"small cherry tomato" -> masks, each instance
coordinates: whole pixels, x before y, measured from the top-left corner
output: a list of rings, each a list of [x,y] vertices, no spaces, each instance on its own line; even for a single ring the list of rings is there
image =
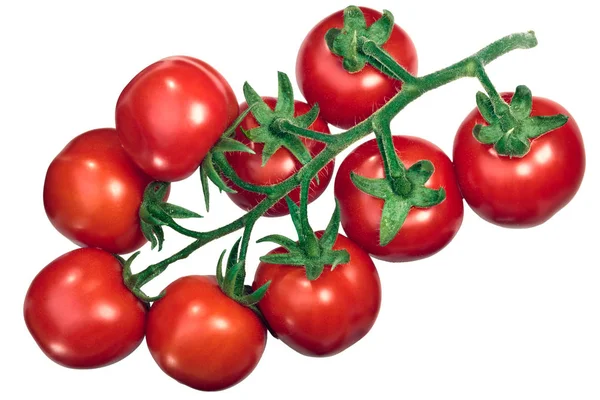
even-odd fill
[[[165,296],[153,304],[149,313],[147,328],[147,343],[153,358],[165,373],[179,382],[198,390],[213,391],[225,389],[234,385],[246,378],[256,367],[264,351],[266,344],[266,329],[255,313],[248,308],[237,303],[222,292],[214,276],[188,276],[177,279],[167,287]]]
[[[487,124],[478,109],[474,109],[465,119],[459,128],[454,143],[453,158],[461,191],[466,201],[477,214],[488,221],[502,226],[521,228],[536,226],[545,222],[566,205],[574,197],[580,186],[584,175],[586,161],[583,140],[579,129],[574,119],[564,107],[551,100],[534,96],[531,116],[547,116],[561,114],[568,116],[567,124],[532,140],[529,152],[523,157],[513,157],[499,156],[492,145],[482,144],[475,139],[472,132],[476,124]],[[508,102],[512,99],[513,93],[503,93],[502,98]]]
[[[121,141],[126,151],[140,168],[156,180],[171,182],[181,180],[189,176],[196,170],[207,153],[238,114],[238,104],[232,89],[227,82],[215,69],[205,62],[190,57],[178,56],[163,59],[149,66],[139,73],[123,90],[118,100],[116,108],[116,127]]]
[[[385,174],[382,159],[375,139],[368,141],[353,150],[341,164],[336,177],[335,186],[335,195],[339,202],[342,226],[348,237],[376,258],[394,262],[415,260],[432,255],[446,246],[455,236],[461,225],[463,217],[463,202],[457,183],[452,163],[442,150],[433,144],[421,138],[406,136],[393,136],[393,143],[397,154],[406,169],[421,159],[433,162],[434,172],[424,186],[433,189],[445,189],[446,197],[440,204],[427,208],[411,208],[405,221],[393,240],[385,246],[380,245],[380,223],[384,201],[363,192],[356,187],[349,176],[351,172],[369,178],[383,178]]]
[[[307,279],[305,269],[301,267],[260,262],[252,285],[255,290],[267,282],[272,281],[265,296],[258,304],[259,308],[272,329],[282,341],[301,354],[312,356],[330,356],[345,350],[365,336],[375,323],[380,308],[381,298],[381,289],[379,277],[373,261],[364,250],[343,235],[338,234],[333,250],[348,250],[350,257],[350,262],[338,265],[331,271],[331,266],[326,266],[320,276],[312,281]],[[269,254],[285,253],[283,246],[272,250]],[[318,238],[324,232],[316,232]]]
[[[250,112],[244,119],[236,131],[235,139],[243,143],[253,150],[255,154],[243,152],[229,152],[225,153],[230,164],[243,181],[256,185],[266,186],[281,182],[290,177],[303,166],[300,162],[288,149],[282,147],[274,153],[264,166],[262,166],[262,152],[264,144],[251,142],[240,129],[249,130],[260,126],[254,117]],[[227,193],[236,205],[245,210],[251,210],[266,196],[241,189],[226,179],[228,185],[238,193]],[[312,179],[309,194],[309,203],[321,195],[327,187],[331,179],[334,167],[334,159],[318,173],[319,181]],[[287,203],[283,198],[266,212],[265,216],[275,217],[289,214]],[[325,148],[324,143],[301,137],[301,139],[313,158]],[[330,132],[326,122],[318,117],[309,129],[319,132],[329,134]],[[294,108],[295,116],[302,115],[310,111],[310,106],[300,101],[294,101]],[[300,187],[289,192],[289,197],[299,205]],[[277,99],[270,97],[263,97],[264,101],[271,109],[275,108]],[[240,107],[241,113],[249,107],[244,102]]]
[[[85,248],[69,252],[51,262],[33,280],[26,295],[24,305],[24,318],[29,331],[43,352],[52,360],[64,366],[74,368],[97,368],[117,362],[133,352],[140,344],[144,336],[146,312],[145,306],[131,293],[123,283],[121,266],[118,260],[111,254],[99,249]]]
[[[343,67],[342,58],[332,53],[328,47],[325,38],[326,33],[332,28],[342,29],[344,25],[343,11],[338,11],[318,23],[308,34],[304,40],[299,51],[296,64],[296,76],[301,92],[310,104],[318,103],[321,111],[321,117],[329,123],[340,128],[348,129],[368,117],[401,89],[401,82],[385,75],[369,65],[356,73],[350,73]],[[395,24],[390,37],[382,47],[388,53],[411,74],[417,74],[417,57],[414,45],[407,33]],[[360,7],[364,14],[367,27],[380,18],[382,14],[372,9]]]
[[[124,254],[134,251],[147,242],[141,231],[138,213],[142,201],[145,188],[152,180],[135,165],[124,151],[113,128],[91,130],[74,138],[56,157],[49,166],[44,183],[43,197],[46,214],[54,227],[62,234],[79,246],[98,247],[112,253]]]

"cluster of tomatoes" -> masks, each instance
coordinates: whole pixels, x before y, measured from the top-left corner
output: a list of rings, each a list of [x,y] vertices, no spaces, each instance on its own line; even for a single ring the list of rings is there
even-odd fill
[[[54,228],[81,247],[50,262],[34,279],[26,296],[23,313],[30,332],[45,354],[58,363],[71,368],[95,368],[113,363],[133,352],[146,336],[148,348],[161,369],[178,381],[200,390],[221,390],[243,380],[257,366],[266,345],[267,325],[274,335],[301,354],[324,357],[341,352],[359,340],[372,328],[380,308],[381,286],[372,257],[390,261],[408,261],[430,256],[448,244],[460,228],[463,217],[463,197],[476,213],[487,220],[503,226],[526,227],[543,223],[569,202],[579,188],[586,164],[581,135],[573,118],[557,103],[534,96],[531,116],[568,115],[567,123],[531,142],[531,149],[524,157],[501,157],[493,146],[482,144],[473,135],[474,126],[488,124],[477,108],[466,117],[456,136],[452,161],[436,145],[417,137],[393,136],[393,144],[399,158],[406,168],[422,160],[429,160],[434,168],[424,187],[445,190],[445,200],[431,208],[411,208],[398,233],[384,246],[379,236],[384,200],[361,191],[351,179],[352,173],[371,179],[386,177],[379,147],[374,139],[355,148],[341,164],[334,185],[345,236],[338,234],[331,244],[332,250],[347,250],[350,260],[334,269],[327,265],[317,279],[309,280],[303,267],[264,262],[259,264],[252,287],[256,290],[269,283],[266,295],[257,304],[260,314],[228,297],[218,276],[186,276],[167,286],[164,296],[150,305],[139,300],[124,283],[122,261],[114,254],[128,254],[147,242],[140,226],[139,210],[146,187],[154,181],[176,182],[194,173],[220,136],[249,105],[239,104],[228,82],[206,62],[183,56],[163,59],[142,70],[123,90],[116,105],[116,128],[94,129],[75,138],[55,157],[48,169],[44,189],[44,208]],[[346,129],[365,119],[402,89],[400,83],[367,64],[359,73],[347,73],[339,57],[331,53],[324,39],[330,29],[344,27],[342,10],[321,21],[307,36],[297,56],[297,81],[307,102],[294,101],[294,115],[304,115],[317,103],[321,112],[308,128],[329,135],[328,124]],[[253,142],[245,134],[261,125],[251,112],[243,118],[233,137],[254,152],[226,152],[227,161],[243,181],[256,185],[271,185],[285,180],[302,168],[302,164],[287,148],[279,148],[264,162],[265,144]],[[412,75],[417,73],[417,55],[409,36],[396,24],[383,48]],[[266,196],[240,188],[224,178],[236,193],[227,193],[236,205],[249,211]],[[331,160],[311,183],[308,201],[320,196],[331,181],[334,167]],[[303,137],[299,139],[314,158],[327,144]],[[283,199],[268,210],[267,216],[281,216],[291,212]],[[367,26],[382,17],[380,13],[362,7]],[[276,98],[262,97],[262,102],[276,111]],[[288,195],[297,203],[301,200],[299,187]],[[275,248],[270,255],[287,253],[285,247]],[[513,94],[502,95],[510,103]]]

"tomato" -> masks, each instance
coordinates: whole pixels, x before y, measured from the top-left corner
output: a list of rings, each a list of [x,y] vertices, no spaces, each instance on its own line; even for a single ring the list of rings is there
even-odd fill
[[[375,139],[368,141],[353,150],[341,164],[336,178],[334,191],[340,207],[342,226],[348,237],[376,258],[392,262],[417,260],[431,255],[442,249],[453,239],[461,225],[463,217],[463,206],[462,199],[457,183],[452,163],[442,150],[433,144],[421,138],[406,136],[394,136],[393,141],[396,152],[406,168],[421,160],[430,160],[434,166],[434,172],[424,186],[433,189],[445,188],[446,198],[438,205],[428,208],[412,208],[398,233],[388,245],[381,247],[379,241],[379,229],[384,201],[361,191],[355,186],[350,177],[351,171],[368,178],[381,178],[385,176],[382,159]]]
[[[334,126],[346,129],[367,118],[401,89],[401,82],[388,77],[369,65],[360,71],[352,74],[345,70],[342,64],[342,58],[330,52],[325,40],[326,32],[332,28],[343,28],[344,22],[343,11],[338,11],[318,23],[308,34],[304,40],[299,51],[296,64],[296,74],[299,87],[304,96],[310,104],[319,103],[322,118]],[[382,47],[386,51],[411,74],[417,74],[417,57],[414,45],[407,33],[398,26],[394,25],[390,38]],[[383,15],[372,9],[361,7],[368,27]]]
[[[138,214],[144,191],[152,179],[141,171],[131,160],[124,151],[114,129],[106,128],[86,132],[73,139],[56,157],[49,166],[45,179],[43,194],[44,205],[47,216],[55,228],[65,236],[80,246],[98,247],[112,253],[129,253],[141,247],[147,241],[141,232]]]
[[[64,366],[74,368],[93,368],[105,366],[123,359],[138,347],[144,336],[146,310],[144,306],[124,285],[122,277],[122,268],[118,260],[111,254],[99,249],[84,248],[71,251],[54,260],[39,272],[31,284],[25,298],[24,307],[24,318],[29,331],[43,352],[52,360]]]
[[[300,162],[288,149],[282,147],[273,154],[266,164],[262,167],[262,152],[264,144],[251,142],[244,134],[240,128],[247,131],[260,126],[250,112],[244,119],[236,131],[235,139],[243,143],[253,150],[255,154],[240,152],[231,152],[225,153],[230,164],[243,181],[256,185],[271,185],[281,182],[290,177],[303,166]],[[266,196],[243,190],[226,179],[228,185],[238,193],[227,193],[236,205],[245,210],[251,210]],[[318,172],[319,182],[312,179],[309,194],[309,202],[313,201],[322,194],[330,182],[334,167],[334,159]],[[276,217],[289,214],[287,204],[283,198],[266,212],[266,216]],[[313,157],[322,151],[325,147],[324,143],[301,137],[300,138]],[[308,129],[326,134],[330,133],[327,123],[319,117]],[[294,108],[295,116],[302,115],[310,111],[310,106],[300,101],[294,101]],[[300,188],[298,187],[289,193],[290,198],[299,205]],[[264,101],[271,109],[275,108],[277,99],[270,97],[263,97]],[[248,104],[244,103],[239,107],[242,112],[248,108]]]
[[[585,169],[585,154],[582,136],[575,121],[565,108],[551,100],[534,96],[531,116],[545,116],[563,114],[569,117],[566,124],[535,139],[531,143],[530,151],[523,158],[499,156],[492,145],[481,144],[474,137],[472,131],[475,124],[487,124],[476,108],[465,119],[459,128],[455,138],[453,156],[459,185],[466,201],[477,214],[486,220],[505,227],[532,227],[545,222],[566,205],[574,196],[578,190],[582,181]],[[513,93],[505,93],[501,95],[507,103],[512,99]]]
[[[374,263],[365,251],[343,235],[338,234],[333,250],[347,250],[350,255],[350,263],[340,264],[332,271],[330,266],[326,266],[320,276],[314,281],[307,280],[305,269],[297,266],[259,263],[252,288],[256,289],[271,280],[266,296],[257,304],[272,329],[282,341],[301,354],[312,356],[329,356],[339,353],[354,344],[366,335],[374,324],[379,312],[381,300],[381,285]],[[285,253],[283,246],[272,250],[269,254]],[[318,238],[322,235],[322,231],[316,233]]]
[[[254,369],[262,356],[266,345],[266,329],[255,313],[226,296],[220,289],[214,276],[186,276],[175,281],[166,288],[166,295],[152,305],[149,313],[147,329],[147,344],[154,359],[162,370],[169,376],[186,385],[199,390],[212,391],[225,389],[234,385],[246,378]]]
[[[232,89],[227,82],[215,69],[205,62],[190,57],[178,56],[163,59],[149,66],[139,73],[123,90],[116,105],[116,127],[124,148],[141,169],[156,180],[165,181],[178,181],[190,176],[198,167],[206,154],[238,114],[238,104]]]

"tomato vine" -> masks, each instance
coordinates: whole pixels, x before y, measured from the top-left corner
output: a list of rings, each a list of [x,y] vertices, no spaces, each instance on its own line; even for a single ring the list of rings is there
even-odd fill
[[[370,60],[376,60],[372,66],[402,82],[402,89],[383,106],[366,119],[338,135],[327,135],[297,126],[290,120],[282,118],[273,119],[268,127],[275,133],[301,136],[326,143],[325,149],[309,161],[290,178],[270,186],[261,186],[242,181],[229,164],[223,154],[217,151],[211,155],[215,170],[245,190],[267,195],[258,205],[243,216],[218,228],[208,231],[194,231],[186,229],[173,219],[165,220],[158,219],[159,223],[167,226],[181,234],[195,239],[192,243],[164,260],[149,266],[140,272],[128,277],[129,286],[137,291],[148,282],[163,272],[170,264],[186,258],[201,247],[214,240],[244,228],[240,249],[240,260],[244,260],[249,245],[251,230],[257,220],[271,207],[286,196],[290,191],[316,176],[318,172],[341,152],[369,134],[374,132],[384,159],[388,178],[402,190],[402,185],[406,185],[403,168],[391,144],[392,139],[390,124],[393,118],[409,104],[424,94],[458,79],[469,77],[478,79],[491,99],[497,99],[498,94],[485,72],[485,66],[501,56],[516,49],[528,49],[537,45],[537,40],[533,31],[506,36],[494,42],[472,55],[448,67],[421,77],[414,76],[387,54],[379,44],[365,36],[359,38],[357,47],[360,52]],[[150,195],[145,198],[142,209],[147,210],[148,204],[156,200]],[[500,109],[503,104],[496,102],[496,108]]]

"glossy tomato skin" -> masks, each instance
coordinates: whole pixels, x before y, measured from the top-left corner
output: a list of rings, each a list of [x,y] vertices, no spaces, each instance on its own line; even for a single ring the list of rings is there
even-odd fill
[[[472,130],[475,124],[486,124],[478,110],[474,109],[461,124],[455,138],[453,156],[459,184],[466,201],[477,214],[488,221],[504,227],[523,228],[535,226],[544,223],[567,204],[574,197],[580,186],[585,172],[585,153],[583,141],[580,131],[574,119],[564,107],[551,100],[534,96],[531,116],[563,114],[569,117],[566,124],[533,140],[528,154],[521,158],[510,158],[498,155],[492,145],[481,144],[473,137]],[[508,102],[512,99],[512,93],[503,93],[502,97]]]
[[[44,205],[46,213],[53,226],[62,234],[78,245],[101,248],[109,252],[121,254],[133,252],[147,242],[141,231],[138,214],[145,188],[152,180],[135,165],[124,151],[114,129],[106,128],[89,131],[76,137],[57,155],[48,168],[45,179],[43,194]]]
[[[238,114],[238,104],[232,89],[224,78],[210,65],[200,60],[185,56],[176,56],[163,59],[142,70],[123,90],[118,100],[116,108],[116,127],[123,147],[140,168],[155,179],[168,182],[181,180],[189,176],[196,170],[206,154]]]
[[[336,179],[334,193],[339,202],[341,215],[341,223],[348,237],[359,245],[374,257],[391,262],[412,261],[430,256],[444,248],[454,237],[462,224],[463,214],[463,202],[457,183],[452,163],[442,150],[433,144],[423,139],[409,136],[394,136],[393,141],[396,152],[406,168],[421,160],[430,160],[436,169],[424,186],[434,189],[445,188],[446,198],[441,204],[425,209],[412,208],[396,237],[387,245],[383,247],[379,245],[379,227],[384,201],[358,190],[349,177],[352,171],[368,178],[381,178],[385,176],[382,160],[375,139],[362,144],[350,153],[340,166]]]
[[[296,65],[296,74],[299,87],[304,96],[310,104],[319,103],[322,118],[331,124],[340,128],[346,129],[365,119],[392,97],[401,89],[401,82],[388,77],[369,65],[359,72],[351,74],[343,68],[342,58],[330,52],[325,40],[326,32],[332,28],[343,29],[343,11],[338,11],[318,23],[308,34],[302,44],[298,54]],[[415,46],[407,33],[395,24],[390,37],[383,47],[390,55],[411,74],[417,74],[418,64]],[[368,26],[381,17],[382,13],[361,6]]]
[[[240,128],[247,131],[260,125],[250,112],[245,118],[236,131],[235,139],[242,142],[256,152],[254,154],[239,152],[228,152],[226,156],[230,164],[244,181],[249,183],[262,186],[276,184],[290,177],[303,166],[290,151],[282,147],[273,155],[263,168],[262,163],[262,152],[264,144],[251,142],[244,134]],[[227,193],[234,203],[244,210],[251,210],[266,196],[243,190],[226,180],[229,186],[235,189],[238,193]],[[309,194],[309,202],[313,201],[323,193],[331,180],[334,167],[334,159],[319,171],[319,182],[312,179]],[[266,212],[265,216],[274,217],[290,214],[285,200],[281,200]],[[304,138],[301,139],[313,157],[321,152],[325,147],[324,143]],[[328,134],[330,133],[327,123],[319,116],[309,128],[315,131]],[[310,109],[310,105],[296,100],[294,104],[295,116],[306,114]],[[296,188],[289,193],[290,198],[298,205],[300,200],[300,188]],[[277,99],[270,97],[263,97],[264,101],[271,109],[275,108]],[[241,113],[248,108],[247,103],[242,103],[240,107]]]
[[[378,273],[373,262],[366,252],[343,235],[338,234],[334,249],[346,249],[350,255],[350,263],[339,265],[332,271],[330,267],[326,266],[321,276],[312,282],[307,279],[305,269],[300,267],[263,263],[259,264],[252,287],[257,288],[271,280],[267,294],[258,304],[261,311],[278,338],[301,354],[320,357],[334,355],[348,348],[366,335],[374,324],[379,312],[381,300],[381,287]],[[285,249],[278,247],[268,254],[285,253]],[[323,232],[316,232],[319,237]]]
[[[33,280],[26,295],[24,305],[24,318],[29,331],[43,352],[52,360],[64,366],[74,368],[97,368],[117,362],[133,352],[140,344],[144,336],[146,313],[145,307],[125,286],[122,279],[122,268],[118,260],[111,254],[99,249],[84,248],[71,251],[56,259],[46,266]]]
[[[246,378],[255,368],[263,353],[266,345],[266,329],[254,312],[226,296],[219,287],[214,276],[186,276],[175,281],[166,288],[166,296],[153,304],[149,313],[147,329],[147,344],[154,359],[162,370],[169,376],[186,385],[199,390],[212,391],[225,389],[234,385]]]

